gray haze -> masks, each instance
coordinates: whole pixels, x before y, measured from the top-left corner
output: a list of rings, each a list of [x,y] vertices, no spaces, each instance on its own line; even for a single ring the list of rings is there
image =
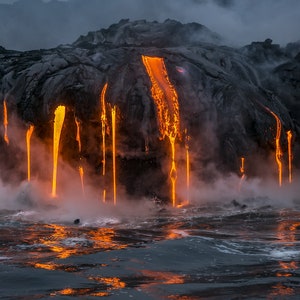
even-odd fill
[[[184,23],[191,22],[197,22],[204,25],[224,37],[232,45],[244,45],[253,41],[264,40],[269,37],[276,43],[283,45],[292,41],[298,41],[300,37],[299,31],[300,25],[300,0],[294,0],[75,0],[63,1],[21,0],[17,1],[11,0],[0,0],[0,16],[1,20],[0,35],[0,45],[8,49],[24,50],[55,47],[60,44],[73,43],[81,34],[105,28],[121,19],[128,18],[132,20],[142,19],[162,21],[168,18],[175,19]]]

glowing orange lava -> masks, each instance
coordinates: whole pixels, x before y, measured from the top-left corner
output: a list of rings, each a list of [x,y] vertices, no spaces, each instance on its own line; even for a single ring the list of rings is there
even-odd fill
[[[57,171],[58,155],[60,139],[61,132],[64,121],[65,115],[65,106],[59,106],[56,108],[55,113],[54,123],[53,140],[53,169],[52,190],[52,196],[54,199],[57,195],[56,196],[57,176]]]
[[[76,136],[76,140],[78,144],[79,153],[81,153],[81,144],[80,129],[80,121],[76,118],[78,117],[75,117],[76,129],[77,127]]]
[[[79,166],[79,172],[81,183],[82,192],[84,197],[85,197],[84,181],[84,171],[82,166]]]
[[[111,111],[112,123],[112,153],[113,171],[113,197],[114,205],[116,205],[117,198],[116,185],[116,106],[114,106]]]
[[[30,142],[32,134],[34,130],[34,126],[33,125],[29,125],[29,128],[27,129],[26,136],[27,155],[27,181],[30,182],[31,178],[31,161],[30,146]]]
[[[278,116],[271,110],[267,107],[264,108],[275,118],[276,122],[276,128],[275,147],[275,157],[278,168],[278,183],[281,188],[282,184],[282,163],[281,159],[283,154],[281,148],[280,143],[281,129],[282,127],[281,122]]]
[[[105,176],[106,172],[106,129],[107,125],[106,106],[106,100],[105,102],[106,92],[108,87],[108,83],[106,83],[103,88],[102,90],[100,100],[101,98],[101,116],[102,136],[102,173],[103,177]],[[104,187],[102,197],[103,202],[106,202],[106,190]]]
[[[76,136],[76,140],[78,144],[79,155],[80,153],[81,155],[81,143],[80,126],[80,122],[75,116],[76,129],[77,127]],[[84,199],[85,197],[84,180],[84,170],[81,164],[79,167],[79,172],[81,183],[82,192]],[[81,156],[80,159],[81,161]]]
[[[177,93],[170,81],[163,58],[157,57],[142,56],[142,60],[152,84],[151,92],[156,108],[159,130],[161,135],[161,139],[164,139],[167,135],[171,146],[171,166],[169,175],[171,182],[171,197],[173,206],[176,206],[176,188],[177,172],[175,160],[175,141],[180,131],[180,126],[179,105]]]
[[[4,100],[3,103],[3,117],[4,133],[4,139],[7,145],[9,144],[9,140],[7,131],[8,123],[8,118],[7,107],[6,100]]]
[[[241,157],[240,172],[241,176],[239,186],[239,192],[241,189],[242,183],[245,178],[245,158],[243,157]]]
[[[289,177],[289,183],[292,183],[292,158],[293,160],[292,151],[292,133],[290,129],[289,131],[287,131],[288,150],[288,161]]]
[[[190,138],[187,132],[187,130],[185,130],[185,141],[186,159],[186,202],[189,203],[190,199],[190,163],[189,146],[189,142]]]
[[[103,176],[105,176],[106,168],[106,145],[105,136],[107,123],[106,110],[106,103],[105,98],[108,85],[108,83],[106,83],[103,88],[101,94],[101,116],[102,134],[102,172]]]

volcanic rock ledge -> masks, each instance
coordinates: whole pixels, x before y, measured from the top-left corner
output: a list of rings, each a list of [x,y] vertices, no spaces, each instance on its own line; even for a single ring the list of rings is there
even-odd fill
[[[240,157],[247,158],[247,172],[250,177],[260,175],[260,170],[257,166],[257,159],[267,159],[275,150],[276,121],[272,112],[279,117],[282,125],[280,141],[284,153],[283,160],[287,160],[287,130],[293,131],[294,163],[299,169],[300,97],[300,43],[289,44],[285,49],[273,44],[269,39],[264,42],[255,42],[240,49],[224,46],[221,37],[199,24],[184,24],[171,20],[160,23],[155,22],[122,20],[106,29],[89,33],[70,45],[63,45],[53,49],[19,52],[0,48],[0,88],[2,100],[6,99],[10,115],[17,115],[24,129],[26,124],[35,124],[36,135],[47,143],[51,140],[54,109],[60,104],[67,105],[67,114],[62,143],[62,153],[65,160],[75,167],[79,157],[75,139],[76,132],[74,116],[82,123],[82,155],[93,174],[99,174],[101,167],[101,106],[100,95],[104,85],[108,83],[106,98],[109,107],[116,106],[118,111],[118,179],[131,194],[146,195],[155,192],[165,196],[168,173],[164,166],[169,155],[169,146],[166,140],[160,140],[156,108],[151,93],[151,83],[141,59],[142,55],[160,57],[164,59],[169,78],[178,93],[181,131],[187,130],[190,137],[191,165],[194,174],[201,179],[210,180],[214,175],[214,171],[239,173]],[[178,160],[182,159],[180,153],[184,146],[184,137],[177,138]],[[8,170],[7,161],[8,150],[4,150],[1,159],[2,168]],[[11,148],[17,151],[18,146],[16,142]],[[1,139],[1,148],[7,147]]]

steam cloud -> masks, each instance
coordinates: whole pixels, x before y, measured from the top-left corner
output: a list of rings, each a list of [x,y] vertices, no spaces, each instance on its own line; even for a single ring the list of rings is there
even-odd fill
[[[8,49],[25,50],[54,47],[60,44],[71,43],[77,39],[79,35],[107,27],[123,18],[129,18],[133,20],[141,19],[163,21],[168,18],[175,19],[184,23],[195,22],[202,24],[224,37],[227,43],[241,46],[256,40],[273,39],[275,43],[285,44],[299,40],[299,34],[300,20],[299,16],[300,4],[299,0],[244,0],[240,1],[234,0],[149,0],[145,1],[137,0],[101,0],[103,1],[93,0],[86,1],[82,0],[51,1],[33,0],[2,0],[0,4],[0,14],[1,22],[6,25],[0,27],[0,45]]]

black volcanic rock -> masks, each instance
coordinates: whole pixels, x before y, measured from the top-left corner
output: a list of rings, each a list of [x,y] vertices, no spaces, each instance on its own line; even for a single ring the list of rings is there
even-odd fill
[[[107,102],[118,107],[118,140],[119,180],[130,193],[140,195],[156,192],[163,195],[169,171],[163,171],[163,163],[169,155],[168,140],[160,141],[155,105],[151,95],[151,83],[141,59],[142,55],[163,57],[170,80],[177,90],[180,109],[181,132],[187,129],[191,138],[189,147],[193,157],[192,167],[195,174],[200,178],[208,180],[213,176],[210,165],[214,163],[221,172],[239,172],[239,161],[242,156],[247,158],[249,176],[259,174],[257,158],[265,160],[275,149],[276,121],[270,110],[280,117],[282,125],[281,143],[286,159],[287,143],[285,132],[290,130],[294,133],[294,144],[299,144],[299,61],[270,40],[254,43],[241,49],[221,46],[221,38],[203,26],[195,23],[183,24],[169,19],[163,23],[124,20],[107,28],[81,37],[73,44],[52,49],[24,52],[0,51],[0,89],[3,100],[5,96],[11,115],[14,111],[24,124],[33,123],[41,140],[51,140],[53,113],[56,106],[62,104],[67,106],[66,132],[63,139],[64,158],[74,166],[79,157],[75,139],[74,115],[81,120],[83,141],[82,155],[95,174],[101,173],[101,107],[99,98],[104,84],[108,82]],[[184,137],[177,139],[178,148],[184,149]],[[294,157],[299,156],[299,146],[295,150]],[[145,144],[149,145],[149,153],[145,151]]]

